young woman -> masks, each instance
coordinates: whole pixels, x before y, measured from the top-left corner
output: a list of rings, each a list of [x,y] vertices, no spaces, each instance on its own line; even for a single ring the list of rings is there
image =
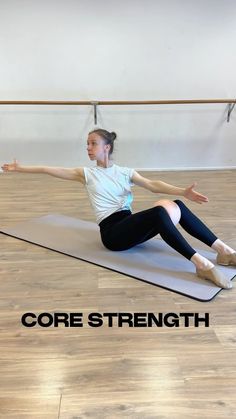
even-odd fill
[[[208,202],[208,198],[194,190],[195,184],[185,188],[176,187],[158,180],[154,181],[142,176],[133,169],[118,166],[112,162],[111,157],[116,133],[97,128],[89,133],[87,143],[87,148],[89,159],[96,162],[96,166],[91,168],[69,168],[38,166],[22,166],[15,160],[10,164],[4,164],[2,168],[4,172],[12,171],[30,173],[43,173],[69,180],[76,180],[85,186],[95,212],[97,222],[100,228],[101,239],[105,247],[113,251],[125,250],[148,240],[159,233],[163,240],[195,265],[197,276],[211,281],[221,287],[228,289],[232,287],[231,282],[207,259],[195,251],[188,243],[176,227],[178,223],[191,235],[195,237],[216,251],[217,255],[216,260],[218,264],[236,266],[236,252],[213,234],[206,225],[189,210],[181,200],[174,201],[163,199],[155,202],[152,208],[132,214],[131,209],[132,196],[130,187],[134,184],[144,188],[154,193],[182,196],[200,204]]]

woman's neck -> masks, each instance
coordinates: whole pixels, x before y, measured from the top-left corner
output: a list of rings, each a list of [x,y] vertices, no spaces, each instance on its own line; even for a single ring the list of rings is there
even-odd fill
[[[108,168],[106,167],[111,167],[113,166],[113,162],[110,160],[107,162],[101,161],[97,161],[97,166],[99,167]]]

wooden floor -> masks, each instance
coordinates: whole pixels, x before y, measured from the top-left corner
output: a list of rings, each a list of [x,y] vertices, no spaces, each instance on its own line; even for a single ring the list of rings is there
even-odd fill
[[[145,419],[234,418],[236,413],[236,283],[232,290],[222,290],[212,302],[202,303],[85,262],[0,234],[1,255],[0,308],[0,418],[27,419],[109,419],[124,418]],[[51,213],[58,213],[89,220],[94,220],[85,190],[79,183],[60,180],[44,175],[33,175],[8,173],[0,175],[1,200],[0,204],[1,226],[10,226],[16,222]],[[84,316],[94,311],[103,312],[140,312],[167,313],[194,312],[210,314],[210,327],[149,328],[109,327],[92,328],[85,324],[83,328],[24,328],[20,321],[23,313],[62,312],[83,312]],[[197,189],[209,197],[210,203],[202,205],[188,202],[190,208],[212,228],[217,235],[232,246],[236,247],[235,221],[236,217],[236,171],[209,171],[205,172],[180,172],[146,173],[147,177],[160,179],[178,186],[189,186],[195,179],[198,183]],[[158,197],[150,192],[134,187],[135,201],[132,209],[136,211],[150,207]],[[191,238],[190,242],[199,247],[199,242]]]

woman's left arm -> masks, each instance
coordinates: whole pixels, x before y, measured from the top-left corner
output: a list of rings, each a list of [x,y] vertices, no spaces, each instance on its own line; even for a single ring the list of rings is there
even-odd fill
[[[182,188],[171,185],[161,181],[151,180],[140,175],[138,172],[134,171],[133,175],[131,180],[134,184],[144,188],[154,193],[161,193],[170,195],[174,195],[183,196],[188,199],[196,202],[200,204],[204,203],[209,201],[207,197],[201,194],[194,190],[196,183],[194,183],[190,186],[186,188]]]

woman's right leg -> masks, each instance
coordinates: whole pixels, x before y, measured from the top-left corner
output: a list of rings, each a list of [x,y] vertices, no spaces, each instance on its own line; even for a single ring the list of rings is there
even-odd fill
[[[111,250],[125,250],[143,242],[148,240],[158,234],[160,234],[164,241],[189,260],[196,266],[198,276],[209,279],[218,285],[224,288],[231,288],[231,284],[220,272],[216,271],[213,264],[205,258],[196,253],[196,252],[188,243],[175,226],[165,208],[157,206],[148,210],[142,211],[138,213],[129,215],[120,221],[117,222],[106,230],[101,234],[104,245]],[[202,272],[204,264],[205,271]]]
[[[190,260],[191,258],[196,252],[188,243],[175,226],[172,221],[166,209],[161,206],[155,206],[155,207],[133,214],[127,216],[110,227],[101,235],[105,246],[112,250],[126,250],[138,244],[142,243],[159,234],[160,234],[164,241],[185,257]]]

